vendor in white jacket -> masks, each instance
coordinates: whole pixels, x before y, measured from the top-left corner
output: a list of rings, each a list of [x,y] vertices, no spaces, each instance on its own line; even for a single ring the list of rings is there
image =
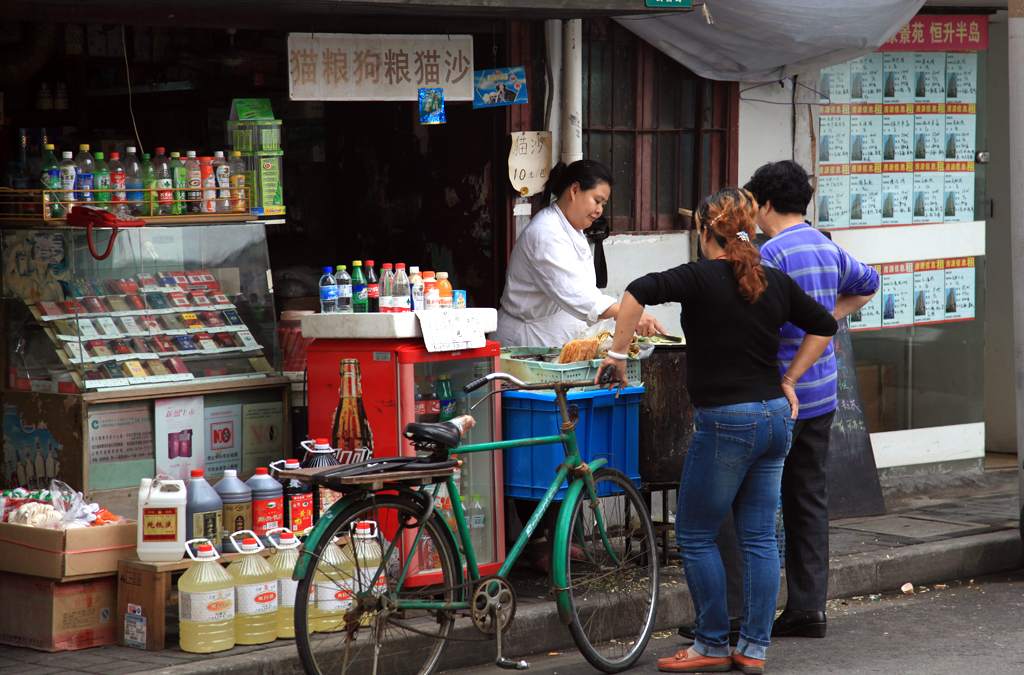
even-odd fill
[[[579,160],[568,166],[562,163],[553,168],[546,186],[545,199],[557,194],[556,201],[536,214],[517,239],[511,255],[498,316],[496,337],[501,346],[561,347],[564,343],[577,337],[580,330],[603,319],[616,317],[620,305],[615,298],[603,294],[597,287],[593,258],[588,241],[582,231],[590,227],[601,215],[611,193],[611,177],[604,165],[588,160]],[[637,327],[637,334],[651,336],[664,330],[655,318],[644,313]]]

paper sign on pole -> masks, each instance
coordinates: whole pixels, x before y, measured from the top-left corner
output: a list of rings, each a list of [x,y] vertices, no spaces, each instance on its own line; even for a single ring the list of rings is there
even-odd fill
[[[542,192],[550,174],[552,155],[552,144],[551,133],[544,131],[540,132],[524,131],[512,135],[512,142],[509,157],[509,177],[512,185],[523,197]]]

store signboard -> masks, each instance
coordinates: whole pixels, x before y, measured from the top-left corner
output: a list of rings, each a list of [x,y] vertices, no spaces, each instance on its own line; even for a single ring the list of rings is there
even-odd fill
[[[881,47],[880,51],[951,51],[988,49],[988,16],[984,15],[918,15]]]
[[[288,37],[289,95],[291,100],[384,101],[417,101],[419,88],[442,88],[445,101],[472,101],[474,97],[473,39],[471,35],[396,35],[291,33]]]

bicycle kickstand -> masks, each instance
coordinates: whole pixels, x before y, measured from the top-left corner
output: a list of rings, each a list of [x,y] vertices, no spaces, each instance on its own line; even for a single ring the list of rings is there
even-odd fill
[[[497,604],[491,608],[493,624],[496,628],[496,652],[495,665],[502,669],[511,670],[524,670],[529,669],[530,665],[527,661],[523,660],[516,661],[504,658],[502,652],[502,628],[499,614],[501,607]]]

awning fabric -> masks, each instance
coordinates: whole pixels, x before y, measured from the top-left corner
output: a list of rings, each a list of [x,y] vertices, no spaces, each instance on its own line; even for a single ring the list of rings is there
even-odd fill
[[[754,0],[705,0],[714,23],[709,25],[701,11],[660,16],[623,17],[616,20],[644,40],[704,78],[729,81],[767,82],[841,63],[876,50],[912,19],[925,0]]]

